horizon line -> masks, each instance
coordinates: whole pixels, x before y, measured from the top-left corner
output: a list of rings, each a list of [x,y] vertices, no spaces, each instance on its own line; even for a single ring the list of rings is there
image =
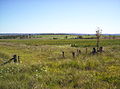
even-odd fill
[[[97,34],[95,33],[61,33],[57,32],[59,33],[55,32],[55,33],[50,32],[46,33],[47,32],[42,33],[34,32],[0,32],[0,34]],[[101,33],[104,34],[116,34],[120,35],[120,33]]]

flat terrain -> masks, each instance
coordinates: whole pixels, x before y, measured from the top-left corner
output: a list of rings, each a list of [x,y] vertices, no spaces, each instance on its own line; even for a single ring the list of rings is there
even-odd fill
[[[104,50],[104,52],[93,55],[91,52],[93,47],[96,47],[96,40],[94,39],[64,39],[60,38],[62,39],[1,39],[0,42],[0,64],[1,64],[9,60],[15,54],[20,57],[20,63],[15,63],[13,62],[0,66],[0,89],[120,89],[120,43],[119,39],[104,39],[100,40],[100,46],[103,46]],[[81,54],[77,54],[77,50],[81,50]],[[72,52],[76,53],[75,54],[75,57],[73,57]],[[62,52],[64,52],[64,56],[63,58]],[[87,51],[86,53],[86,49],[87,47]]]

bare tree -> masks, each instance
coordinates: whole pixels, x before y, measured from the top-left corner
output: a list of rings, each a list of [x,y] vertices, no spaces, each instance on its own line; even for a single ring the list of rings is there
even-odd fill
[[[100,38],[102,33],[102,29],[99,28],[101,27],[97,27],[96,34],[97,43],[96,44],[97,48],[97,52],[99,49],[100,44],[99,46],[100,41]]]

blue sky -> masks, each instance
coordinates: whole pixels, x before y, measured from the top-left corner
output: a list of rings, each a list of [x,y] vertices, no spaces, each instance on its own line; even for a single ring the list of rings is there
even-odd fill
[[[0,33],[46,33],[95,33],[97,26],[101,28],[103,31],[103,33],[120,33],[120,0],[0,0]]]

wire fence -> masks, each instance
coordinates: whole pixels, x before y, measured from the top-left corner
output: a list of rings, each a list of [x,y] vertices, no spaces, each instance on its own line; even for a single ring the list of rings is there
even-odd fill
[[[80,56],[93,55],[106,54],[119,53],[120,46],[120,42],[119,39],[104,39],[100,38],[98,42],[98,39],[67,39],[63,40],[65,39],[60,40],[62,39],[45,40],[11,40],[13,41],[9,40],[5,41],[3,39],[1,43],[0,41],[1,48],[3,45],[9,48],[2,52],[2,49],[0,53],[1,60],[8,59],[12,60],[11,59],[12,55],[22,56],[23,54],[22,52],[27,50],[28,53],[27,54],[31,53],[29,52],[34,53],[31,55],[35,56],[37,54],[41,56],[46,55],[47,55],[47,58],[45,59],[49,58],[53,59],[58,58],[58,59],[63,58],[77,58],[80,54]],[[12,53],[7,52],[7,50],[9,51],[16,50],[14,51],[18,50],[18,49],[20,50],[22,49],[21,53],[16,52],[12,52]],[[15,62],[14,60],[17,60],[17,56],[16,58],[13,57],[13,61]],[[41,53],[39,53],[39,54],[35,52],[35,50]],[[18,45],[19,45],[21,49],[19,49],[19,48]],[[7,63],[2,63],[4,64],[8,63],[6,62]],[[18,59],[20,62],[19,58]],[[49,48],[48,46],[49,44]],[[60,47],[61,45],[61,49]],[[8,54],[10,55],[7,55]]]

